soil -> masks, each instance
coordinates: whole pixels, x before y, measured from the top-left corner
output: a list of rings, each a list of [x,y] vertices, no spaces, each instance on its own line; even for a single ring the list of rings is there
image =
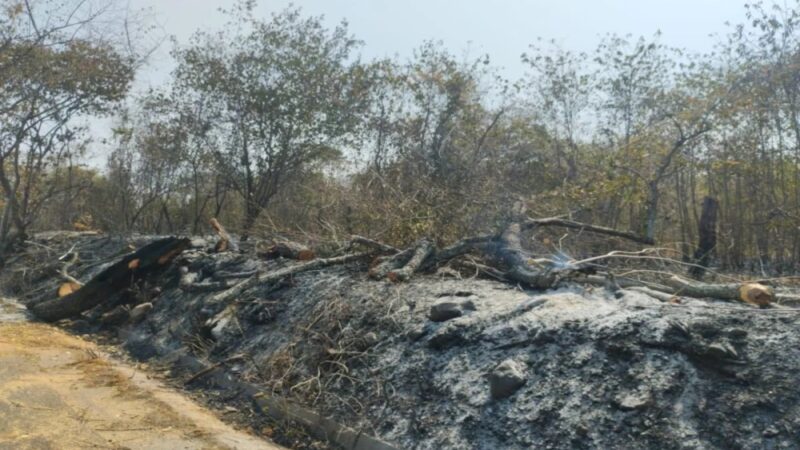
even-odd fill
[[[0,449],[151,449],[155,450],[192,449],[234,449],[249,450],[282,448],[234,429],[181,394],[148,377],[145,373],[110,358],[96,345],[50,326],[25,322],[15,305],[0,301],[0,404]]]

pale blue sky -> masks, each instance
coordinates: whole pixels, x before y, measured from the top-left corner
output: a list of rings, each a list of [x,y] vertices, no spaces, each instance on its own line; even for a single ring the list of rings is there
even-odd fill
[[[366,43],[361,52],[366,57],[408,55],[425,39],[442,40],[447,47],[460,54],[468,47],[473,54],[489,53],[495,65],[505,68],[504,75],[514,78],[524,73],[518,58],[536,38],[556,39],[563,47],[578,50],[592,50],[602,35],[609,32],[638,35],[651,35],[657,30],[662,30],[664,43],[698,52],[710,51],[716,39],[708,35],[727,33],[726,21],[737,23],[744,21],[744,0],[439,0],[260,0],[258,12],[266,16],[293,3],[309,14],[322,15],[332,24],[346,18],[354,35]],[[151,8],[166,34],[175,36],[184,44],[195,29],[204,27],[219,28],[225,23],[225,18],[217,9],[231,6],[234,0],[130,0],[131,8]],[[138,86],[163,83],[172,65],[168,55],[169,43],[165,43],[141,75]]]

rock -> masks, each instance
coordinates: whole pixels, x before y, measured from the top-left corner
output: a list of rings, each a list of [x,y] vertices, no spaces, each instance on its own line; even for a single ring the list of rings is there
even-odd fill
[[[477,309],[476,305],[475,304],[472,300],[466,300],[462,302],[461,302],[460,306],[463,312],[464,311],[476,311]]]
[[[633,392],[629,392],[618,395],[613,402],[616,407],[624,411],[629,411],[641,409],[647,406],[651,401],[651,397],[649,393]]]
[[[149,312],[153,310],[153,304],[148,302],[149,303],[143,303],[133,308],[130,313],[130,321],[133,323],[137,323],[144,319]]]
[[[495,367],[489,375],[490,391],[492,398],[496,400],[506,398],[510,396],[526,383],[523,366],[519,363],[511,359],[507,359]]]
[[[442,322],[462,316],[463,312],[460,304],[453,302],[445,301],[433,305],[430,310],[429,315],[429,320],[436,322]]]

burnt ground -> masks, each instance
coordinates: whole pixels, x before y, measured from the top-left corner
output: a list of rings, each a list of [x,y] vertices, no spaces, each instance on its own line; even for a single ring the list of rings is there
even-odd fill
[[[140,323],[99,324],[100,311],[90,311],[82,318],[60,323],[72,330],[113,340],[134,357],[166,372],[181,385],[199,368],[186,361],[228,362],[210,376],[201,376],[186,385],[216,404],[227,405],[283,445],[318,449],[322,444],[304,436],[294,425],[265,419],[237,381],[255,385],[268,394],[287,398],[348,426],[404,449],[626,448],[707,449],[800,448],[800,310],[785,308],[759,309],[745,305],[685,298],[681,304],[663,303],[640,292],[616,291],[573,284],[549,292],[529,291],[495,281],[455,278],[450,274],[419,276],[402,285],[367,279],[366,268],[358,263],[300,274],[277,285],[257,286],[225,305],[211,302],[214,292],[184,292],[179,286],[181,264],[210,282],[216,275],[279,268],[295,262],[259,260],[252,248],[241,253],[207,254],[207,241],[195,240],[195,247],[183,255],[174,266],[108,302],[153,303],[154,308]],[[51,272],[36,269],[74,245],[82,260],[70,272],[83,281],[125,252],[128,242],[138,246],[150,239],[49,234],[36,237],[42,249],[13,258],[0,275],[3,289],[24,301],[52,294],[58,282]]]

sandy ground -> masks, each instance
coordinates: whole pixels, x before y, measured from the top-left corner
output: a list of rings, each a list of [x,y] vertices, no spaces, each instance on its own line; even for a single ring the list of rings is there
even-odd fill
[[[169,389],[132,368],[109,359],[93,344],[67,334],[49,326],[18,321],[0,322],[0,449],[195,449],[278,449],[282,448],[233,429],[199,406],[177,392]],[[7,310],[6,319],[14,318]]]

